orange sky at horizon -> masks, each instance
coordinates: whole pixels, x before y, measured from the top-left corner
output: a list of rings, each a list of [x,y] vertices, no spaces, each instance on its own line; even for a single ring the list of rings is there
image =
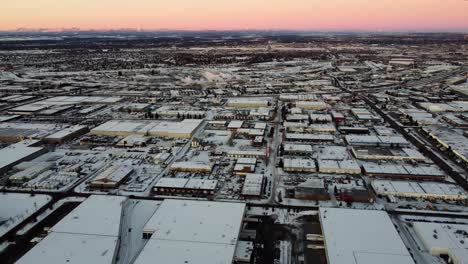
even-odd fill
[[[2,12],[0,19],[0,30],[12,30],[20,28],[66,28],[77,27],[83,29],[112,29],[127,28],[150,29],[198,30],[209,29],[218,30],[241,29],[286,29],[309,30],[345,30],[400,31],[420,30],[425,31],[468,31],[468,1],[464,0],[300,0],[237,0],[233,1],[223,0],[57,0],[6,0],[9,2],[0,4]]]

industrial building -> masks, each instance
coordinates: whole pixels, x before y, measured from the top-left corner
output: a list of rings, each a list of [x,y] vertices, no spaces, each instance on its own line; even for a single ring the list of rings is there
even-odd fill
[[[255,150],[230,150],[226,152],[227,157],[238,158],[265,158],[267,154],[266,153],[265,151]]]
[[[89,183],[89,188],[98,188],[105,189],[109,188],[112,189],[116,188],[130,176],[133,172],[133,169],[129,166],[124,165],[118,166],[120,165],[113,165],[106,169],[102,172]]]
[[[371,185],[375,192],[380,195],[410,198],[436,199],[453,200],[466,200],[468,197],[466,192],[462,188],[457,185],[437,182],[424,182],[402,181],[373,180]]]
[[[52,168],[54,164],[52,163],[54,162],[39,162],[29,166],[25,169],[15,173],[12,175],[8,177],[8,179],[13,185],[17,184],[21,184],[29,181],[33,179],[42,173]]]
[[[317,170],[316,166],[315,161],[311,159],[297,158],[284,158],[283,163],[283,170],[287,172],[316,172]]]
[[[361,174],[361,169],[358,163],[355,161],[351,159],[347,160],[330,160],[320,159],[316,162],[318,162],[318,166],[319,170],[318,171],[322,173],[344,174]]]
[[[44,138],[44,141],[50,143],[63,143],[67,141],[71,140],[82,135],[83,135],[89,131],[88,127],[87,126],[79,125],[75,125],[77,126],[72,126],[59,131],[48,136]]]
[[[258,174],[250,173],[245,175],[245,178],[241,194],[243,197],[250,198],[259,198],[262,194],[263,189],[264,185],[264,178],[263,174]]]
[[[4,148],[0,149],[0,173],[4,173],[10,169],[14,166],[24,161],[33,159],[37,157],[46,152],[46,149],[41,147],[32,147],[39,142],[36,140],[27,140],[14,144],[13,144]]]
[[[339,264],[372,264],[376,263],[385,264],[413,264],[415,263],[399,235],[387,213],[383,211],[333,208],[320,208],[319,213],[320,221],[326,250],[326,254],[328,263]]]
[[[293,144],[288,143],[284,144],[284,153],[288,155],[303,155],[312,154],[313,152],[312,146],[307,144]]]
[[[144,227],[142,235],[148,241],[134,263],[139,264],[166,263],[196,263],[211,264],[224,263],[228,264],[233,263],[245,211],[245,204],[240,203],[215,202],[165,199]]]
[[[240,175],[245,175],[250,174],[255,172],[256,165],[257,161],[256,158],[239,158],[237,160],[233,170],[234,173]]]
[[[322,101],[298,101],[294,104],[297,108],[313,110],[325,110],[330,108],[330,105]]]
[[[322,179],[315,178],[317,179],[307,179],[305,182],[301,183],[294,187],[294,196],[296,199],[313,200],[329,200],[330,196],[326,188],[325,181]]]
[[[91,130],[90,134],[95,135],[118,136],[127,136],[137,134],[142,135],[177,138],[191,138],[196,130],[203,124],[203,120],[199,119],[185,119],[180,122],[168,122],[164,121],[160,122],[151,121],[147,122],[143,121],[109,121]]]
[[[306,134],[290,133],[286,133],[286,140],[289,141],[309,142],[332,142],[336,139],[333,135],[327,134]]]
[[[170,166],[170,170],[172,171],[191,172],[199,172],[208,173],[212,172],[213,164],[209,164],[202,162],[186,162],[180,161],[182,162],[175,162]]]
[[[153,190],[155,194],[164,195],[168,195],[183,194],[198,196],[207,196],[214,195],[218,182],[217,180],[194,179],[176,178],[165,178],[163,177],[154,185]]]
[[[129,198],[122,196],[112,196],[92,195],[50,229],[49,234],[15,263],[22,264],[51,263],[68,263],[72,264],[93,263],[111,264],[115,263],[116,259],[119,240],[120,222],[122,210]]]
[[[269,105],[269,101],[267,100],[258,99],[252,98],[231,98],[233,99],[228,99],[227,104],[227,106],[232,107],[245,107],[249,108],[250,107],[266,107]]]
[[[433,165],[423,165],[415,166],[404,164],[394,164],[396,163],[380,164],[367,162],[363,162],[362,165],[363,171],[366,175],[376,177],[381,177],[406,179],[425,180],[434,180],[441,181],[445,180],[446,176],[437,166]]]
[[[376,146],[399,147],[407,147],[411,145],[404,137],[400,136],[384,136],[362,135],[346,135],[345,138],[346,142],[350,145],[357,146]]]
[[[468,232],[468,225],[464,224],[441,223],[425,222],[413,222],[413,228],[416,234],[416,239],[418,239],[426,250],[433,256],[440,257],[444,257],[448,256],[448,263],[459,264],[465,263],[468,258],[468,249],[466,245],[466,239]]]
[[[423,154],[416,150],[411,148],[385,148],[381,147],[379,148],[371,147],[351,147],[351,152],[356,159],[367,160],[408,160],[421,161],[425,161],[426,159]]]

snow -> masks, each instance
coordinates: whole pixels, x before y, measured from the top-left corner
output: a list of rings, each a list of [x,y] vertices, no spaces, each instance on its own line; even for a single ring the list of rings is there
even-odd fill
[[[52,199],[47,195],[36,195],[32,196],[28,194],[14,193],[2,193],[0,196],[0,222],[6,221],[0,225],[0,236],[2,236],[25,219],[34,213]]]
[[[23,256],[17,263],[23,264],[36,263],[109,263],[113,263],[119,239],[121,216],[124,203],[129,200],[125,197],[92,195],[82,203],[53,227],[51,229],[49,234],[37,245]]]
[[[384,264],[414,264],[414,262],[398,234],[392,222],[386,212],[373,210],[356,210],[333,208],[320,208],[319,213],[327,252],[328,262],[335,264],[373,264],[377,263]]]
[[[241,203],[210,202],[204,201],[176,200],[171,200],[165,199],[143,230],[154,230],[154,233],[136,260],[135,264],[156,263],[175,263],[212,264],[232,263],[245,209],[245,204]]]
[[[444,255],[449,255],[455,263],[465,263],[468,258],[468,239],[466,234],[468,233],[468,225],[454,224],[429,223],[423,222],[415,222],[413,225],[417,235],[426,249],[430,254],[435,256]]]
[[[78,207],[70,213],[51,229],[52,232],[65,233],[85,234],[103,236],[117,236],[119,232],[121,210],[124,203],[127,199],[126,197],[112,196],[92,195]],[[95,213],[99,211],[99,215]]]
[[[0,150],[0,169],[6,168],[7,167],[13,164],[18,161],[26,158],[36,154],[44,150],[43,149],[42,147],[31,147],[24,144],[20,143],[14,144],[4,148]]]

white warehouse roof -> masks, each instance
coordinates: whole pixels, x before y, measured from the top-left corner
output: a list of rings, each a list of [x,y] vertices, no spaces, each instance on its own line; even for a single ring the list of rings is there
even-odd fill
[[[236,203],[201,201],[180,200],[166,199],[147,223],[144,230],[153,230],[154,232],[152,236],[136,260],[134,264],[167,263],[214,264],[228,264],[232,263],[245,210],[245,204],[241,203]]]
[[[118,242],[122,207],[127,199],[126,197],[118,196],[93,195],[82,203],[51,229],[51,233],[44,238],[41,242],[23,256],[17,263],[24,264],[47,263],[68,263],[72,264],[95,263],[113,263]]]
[[[339,264],[373,264],[377,263],[382,264],[414,264],[413,260],[386,212],[374,210],[363,210],[332,208],[320,208],[319,212],[327,253],[328,263]]]

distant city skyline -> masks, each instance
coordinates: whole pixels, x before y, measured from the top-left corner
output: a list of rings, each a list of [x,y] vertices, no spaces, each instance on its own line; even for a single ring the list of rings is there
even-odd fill
[[[83,0],[77,1],[67,0],[63,1],[49,0],[23,0],[19,1],[9,1],[0,5],[3,12],[0,18],[0,30],[15,30],[23,28],[37,29],[42,28],[60,29],[65,28],[78,28],[82,30],[96,29],[101,30],[129,28],[133,29],[156,30],[164,29],[169,30],[291,30],[345,31],[379,31],[468,32],[468,1],[460,0],[382,0],[378,1],[372,0],[291,0],[287,1],[271,0],[239,0],[235,1],[213,0],[173,0],[169,1],[153,0]]]

